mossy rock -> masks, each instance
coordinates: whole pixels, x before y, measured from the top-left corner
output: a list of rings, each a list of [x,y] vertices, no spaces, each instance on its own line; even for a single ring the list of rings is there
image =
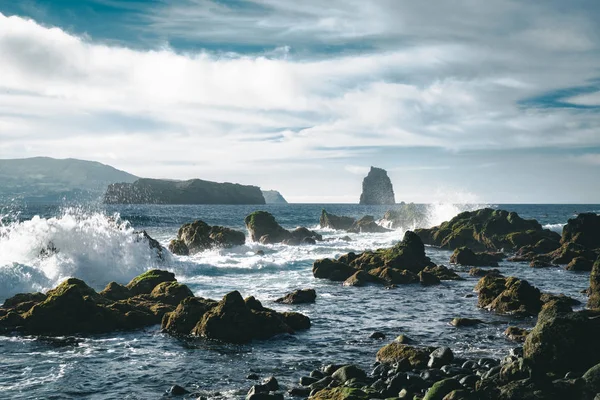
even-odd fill
[[[462,389],[462,385],[455,379],[445,379],[437,382],[428,390],[423,399],[424,400],[443,400],[445,396],[455,390]]]
[[[178,255],[185,256],[189,255],[190,252],[189,249],[183,240],[178,239],[175,239],[171,240],[168,246],[169,251],[174,254]]]
[[[334,260],[328,259],[322,259],[320,260],[316,260],[313,264],[312,272],[315,278],[323,279],[327,279],[335,281],[344,281],[358,271],[347,264]]]
[[[565,373],[569,371],[584,371],[600,362],[600,317],[600,311],[586,310],[575,312],[566,304],[558,301],[551,301],[545,304],[538,316],[538,320],[535,326],[527,337],[524,346],[524,355],[538,370],[559,373]]]
[[[291,239],[291,233],[280,226],[273,215],[265,211],[256,211],[245,217],[245,224],[250,234],[252,241],[257,242],[264,236],[268,235],[270,243],[278,243],[286,239]]]
[[[392,364],[404,359],[408,360],[412,368],[420,369],[426,367],[428,362],[431,349],[419,348],[400,343],[395,341],[381,348],[377,353],[376,360],[382,363]]]
[[[176,335],[190,335],[196,324],[200,321],[204,314],[219,303],[215,301],[198,297],[188,297],[180,302],[176,309],[172,312],[165,314],[162,321],[161,328],[170,333]]]
[[[115,282],[111,282],[99,293],[104,297],[111,300],[117,301],[126,299],[132,296],[132,294],[128,288]]]
[[[153,299],[159,302],[171,305],[176,306],[183,300],[186,298],[194,296],[193,292],[185,285],[179,283],[175,281],[168,282],[163,282],[157,285],[152,291],[150,295]]]
[[[363,391],[359,389],[344,387],[337,387],[339,388],[324,389],[309,397],[310,400],[367,400],[370,398],[368,394]]]
[[[146,272],[136,277],[126,285],[132,295],[134,296],[142,294],[150,294],[157,285],[164,282],[171,282],[175,281],[175,276],[172,272],[154,269]]]

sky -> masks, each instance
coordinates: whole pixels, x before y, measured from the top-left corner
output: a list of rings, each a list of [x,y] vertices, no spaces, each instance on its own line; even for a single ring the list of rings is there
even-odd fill
[[[427,0],[302,0],[0,0],[0,159],[45,156],[99,161],[142,177],[182,179],[197,178],[251,184],[280,191],[290,202],[357,203],[363,179],[371,165],[387,169],[399,202],[564,203],[600,203],[600,0]]]

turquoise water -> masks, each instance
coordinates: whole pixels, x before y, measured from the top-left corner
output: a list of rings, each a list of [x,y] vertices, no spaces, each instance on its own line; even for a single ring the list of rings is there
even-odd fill
[[[218,299],[231,290],[238,290],[245,296],[255,295],[266,306],[281,310],[301,311],[311,317],[313,325],[309,331],[242,346],[234,346],[199,340],[182,341],[160,333],[158,326],[141,331],[79,338],[76,345],[68,345],[33,337],[0,336],[0,390],[2,398],[71,398],[116,399],[159,398],[172,384],[178,384],[214,399],[242,399],[252,383],[244,378],[252,371],[264,376],[274,375],[289,388],[302,376],[325,363],[353,362],[368,368],[383,343],[368,337],[375,330],[384,332],[390,340],[403,332],[424,345],[448,345],[461,354],[500,356],[515,344],[504,339],[502,333],[509,324],[531,326],[535,320],[496,316],[476,307],[477,298],[467,298],[478,279],[467,276],[467,269],[458,269],[465,281],[445,282],[440,287],[403,286],[389,291],[381,287],[347,288],[337,283],[315,280],[310,270],[315,259],[338,256],[348,252],[390,246],[402,238],[403,231],[414,226],[383,234],[351,234],[352,242],[341,240],[346,233],[320,229],[326,240],[314,246],[267,246],[251,243],[232,249],[210,251],[189,257],[168,256],[164,261],[156,260],[145,246],[132,240],[132,231],[144,229],[165,245],[174,237],[181,224],[197,219],[242,230],[244,216],[257,209],[269,210],[286,229],[301,226],[317,228],[321,208],[340,215],[361,216],[369,213],[380,219],[388,208],[351,205],[184,206],[105,206],[68,207],[56,205],[6,205],[0,208],[0,300],[18,292],[49,289],[68,276],[77,276],[99,289],[112,280],[124,283],[150,267],[171,270],[199,296]],[[526,264],[502,262],[504,274],[524,278],[545,291],[565,294],[584,300],[580,292],[588,286],[589,274],[569,272],[560,268],[532,269]],[[536,219],[549,228],[559,232],[566,221],[580,212],[599,212],[599,205],[492,205],[520,213],[523,217]],[[276,304],[272,301],[292,289],[314,287],[319,295],[315,305],[289,306]],[[481,207],[438,204],[428,207],[428,217],[416,225],[429,226],[447,220],[461,211]],[[480,318],[490,323],[470,330],[457,330],[447,323],[456,316]],[[437,264],[447,264],[450,252],[428,248],[427,253]],[[42,259],[38,254],[51,241],[60,251],[56,254]],[[264,250],[265,256],[256,256],[256,250]]]

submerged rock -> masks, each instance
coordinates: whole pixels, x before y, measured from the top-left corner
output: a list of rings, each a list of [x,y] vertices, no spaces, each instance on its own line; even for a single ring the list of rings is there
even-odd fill
[[[338,230],[346,230],[350,229],[355,222],[355,218],[343,216],[339,216],[329,213],[323,208],[320,219],[320,227]]]
[[[502,249],[515,250],[527,245],[533,245],[544,239],[557,240],[561,237],[555,232],[545,229],[535,220],[526,220],[520,217],[515,213],[502,210],[495,210],[487,208],[475,211],[462,213],[437,227],[426,229],[420,229],[414,230],[422,239],[425,244],[434,245],[442,248],[454,250],[460,247],[468,247],[476,251],[501,251]]]
[[[371,167],[370,171],[363,181],[362,188],[362,192],[359,204],[370,205],[391,205],[395,204],[395,198],[392,184],[385,170],[375,167]]]

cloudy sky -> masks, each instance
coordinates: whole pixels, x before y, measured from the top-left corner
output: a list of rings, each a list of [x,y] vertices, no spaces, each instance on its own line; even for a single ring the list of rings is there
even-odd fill
[[[194,178],[245,183],[277,190],[294,202],[358,202],[363,177],[371,164],[387,169],[394,185],[397,201],[559,202],[600,203],[600,0],[427,0],[302,0],[0,0],[0,159],[36,156],[70,157],[100,161],[143,177]]]

